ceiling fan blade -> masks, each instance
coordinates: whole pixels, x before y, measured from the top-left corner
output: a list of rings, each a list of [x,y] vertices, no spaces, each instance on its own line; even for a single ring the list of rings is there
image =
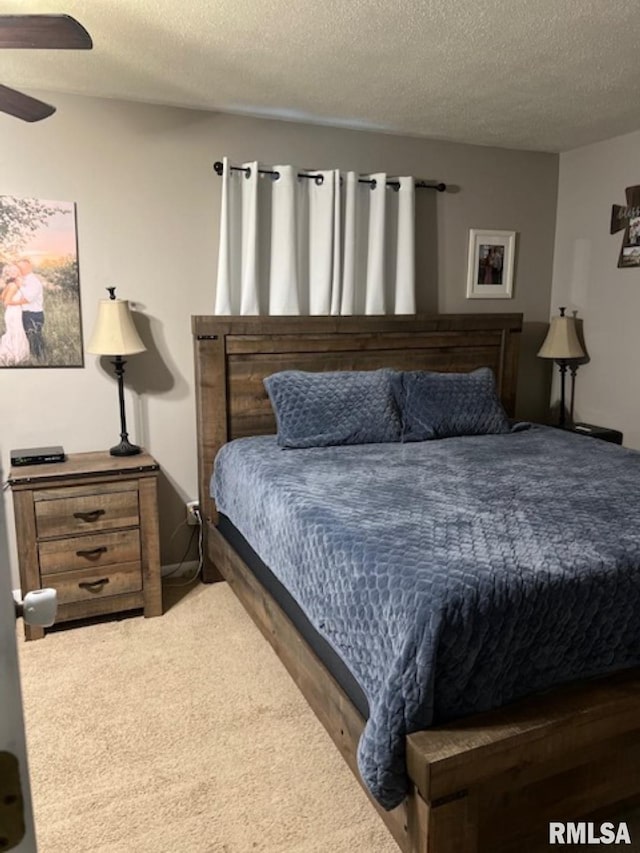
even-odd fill
[[[0,85],[0,111],[28,122],[33,122],[41,120],[51,115],[55,112],[55,107],[10,88]]]
[[[42,15],[0,15],[0,48],[19,49],[26,48],[45,49],[91,49],[93,45],[91,37],[82,25],[71,16],[59,14],[46,14]]]

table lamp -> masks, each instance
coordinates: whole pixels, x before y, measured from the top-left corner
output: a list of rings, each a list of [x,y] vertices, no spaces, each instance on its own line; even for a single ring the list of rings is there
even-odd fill
[[[565,427],[565,378],[569,361],[585,357],[585,353],[579,341],[574,318],[565,316],[566,307],[559,307],[560,316],[553,317],[546,337],[537,355],[541,357],[555,360],[559,366],[561,377],[561,402],[559,418],[559,427]]]
[[[135,455],[141,452],[141,448],[129,442],[126,425],[123,375],[126,362],[123,357],[147,350],[136,330],[127,300],[118,299],[115,295],[115,287],[108,287],[109,299],[100,300],[95,328],[87,346],[87,352],[94,354],[112,356],[118,383],[118,388],[121,426],[120,443],[109,450],[112,456],[126,456]]]

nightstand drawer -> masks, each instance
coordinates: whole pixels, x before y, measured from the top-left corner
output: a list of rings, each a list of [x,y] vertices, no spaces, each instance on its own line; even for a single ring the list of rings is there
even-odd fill
[[[108,483],[108,489],[103,485],[98,492],[95,486],[84,486],[36,491],[34,495],[37,535],[39,539],[50,537],[135,526],[139,524],[138,490],[135,483]]]
[[[94,568],[98,571],[103,566],[140,561],[140,534],[138,529],[41,541],[38,546],[40,569],[42,576],[47,575],[46,582],[48,586],[50,574],[89,568]]]
[[[47,586],[55,588],[58,594],[58,601],[60,605],[102,598],[109,598],[118,595],[142,590],[142,578],[140,565],[139,561],[109,567],[108,573],[97,568],[59,574],[52,574],[47,576]]]

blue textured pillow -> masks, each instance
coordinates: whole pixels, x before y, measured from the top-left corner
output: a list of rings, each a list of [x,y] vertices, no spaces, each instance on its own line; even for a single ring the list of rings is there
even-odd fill
[[[264,383],[275,413],[278,431],[278,445],[288,448],[300,448],[336,445],[400,442],[400,418],[391,384],[396,372],[387,368],[373,371],[347,371],[325,372],[282,371],[265,378]]]
[[[429,439],[459,436],[505,433],[510,431],[508,419],[496,392],[494,375],[490,368],[481,368],[468,373],[446,373],[419,371],[407,372],[397,375],[394,381],[394,392],[401,412],[402,426],[402,441],[421,441]]]

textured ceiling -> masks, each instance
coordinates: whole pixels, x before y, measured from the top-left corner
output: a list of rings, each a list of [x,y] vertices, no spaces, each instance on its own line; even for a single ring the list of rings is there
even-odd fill
[[[637,0],[394,0],[211,0],[0,0],[0,13],[66,12],[77,18],[90,32],[95,43],[93,52],[4,50],[0,52],[0,82],[30,92],[64,92],[375,129],[463,142],[550,151],[562,151],[640,128],[640,6]]]

